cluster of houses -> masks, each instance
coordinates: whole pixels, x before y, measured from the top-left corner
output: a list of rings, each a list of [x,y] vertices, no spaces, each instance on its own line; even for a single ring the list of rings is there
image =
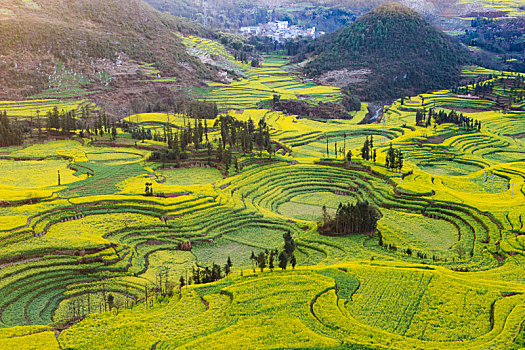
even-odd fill
[[[325,34],[323,31],[316,31],[316,27],[306,28],[296,25],[289,25],[289,21],[275,21],[263,25],[243,27],[239,28],[241,33],[247,36],[264,36],[273,38],[275,41],[282,42],[288,39],[293,39],[301,36],[304,37],[308,37],[313,39]]]

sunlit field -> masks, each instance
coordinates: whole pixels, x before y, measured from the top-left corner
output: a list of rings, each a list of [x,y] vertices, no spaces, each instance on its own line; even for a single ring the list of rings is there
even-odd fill
[[[239,122],[266,126],[275,152],[256,148],[251,152],[235,151],[235,163],[224,169],[204,145],[184,159],[153,161],[151,155],[169,144],[162,140],[138,140],[119,127],[113,141],[108,135],[26,142],[19,146],[0,148],[0,349],[217,349],[221,348],[294,349],[306,348],[371,349],[519,349],[524,346],[525,296],[524,256],[525,252],[525,111],[519,77],[475,67],[466,68],[464,75],[492,77],[495,88],[483,98],[461,91],[445,90],[399,99],[384,107],[377,123],[363,124],[368,104],[344,119],[317,120],[256,107],[278,93],[282,99],[309,99],[316,103],[340,100],[340,90],[307,82],[281,69],[288,62],[282,57],[267,57],[257,69],[235,60],[220,43],[196,37],[183,38],[190,55],[221,55],[220,63],[243,76],[229,83],[208,83],[199,99],[217,102],[224,113],[205,122],[209,144],[220,150],[221,118],[227,115]],[[380,212],[376,231],[367,234],[323,235],[319,230],[323,215],[335,215],[340,205],[367,201]],[[74,111],[77,119],[90,101],[33,100],[0,102],[10,118],[36,118],[55,108]],[[180,113],[146,113],[130,115],[123,120],[131,126],[160,134],[172,130],[185,130],[193,119]],[[479,130],[449,123],[416,126],[416,113],[430,110],[461,113],[482,123]],[[296,265],[281,269],[277,257],[261,269],[250,256],[283,249],[283,233],[294,238]],[[233,263],[230,274],[213,282],[195,284],[194,271],[219,265],[223,270],[229,258]],[[401,169],[387,169],[385,162],[390,146],[403,152],[404,164]],[[371,139],[377,159],[364,160],[360,152],[364,143]]]

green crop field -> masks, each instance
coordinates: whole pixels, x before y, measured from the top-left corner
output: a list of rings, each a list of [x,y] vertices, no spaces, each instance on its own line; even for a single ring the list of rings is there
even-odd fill
[[[504,105],[513,92],[503,86],[498,73],[468,66],[465,76],[494,75],[494,94],[481,97],[446,90],[400,99],[385,107],[378,123],[362,124],[368,105],[346,119],[314,120],[256,107],[258,103],[278,93],[284,98],[302,98],[323,102],[340,100],[340,90],[303,81],[281,69],[289,61],[279,56],[267,57],[257,69],[235,60],[222,44],[198,37],[184,37],[188,53],[202,57],[222,57],[217,64],[240,76],[229,84],[208,82],[208,88],[193,92],[199,99],[216,102],[239,122],[265,123],[276,153],[261,149],[235,153],[237,164],[223,170],[204,146],[178,163],[170,161],[153,162],[150,156],[168,144],[162,140],[135,140],[121,126],[115,141],[105,136],[27,142],[19,146],[0,148],[0,349],[366,349],[521,349],[525,344],[525,178],[524,107],[517,102]],[[339,206],[366,201],[379,211],[377,230],[366,234],[319,234],[323,214],[334,216]],[[78,111],[90,101],[80,99],[71,101],[41,100],[0,102],[10,118],[34,118],[54,108]],[[147,113],[127,116],[128,124],[162,134],[166,129],[185,130],[190,118],[181,114]],[[483,123],[479,131],[448,123],[416,126],[416,113],[430,110],[456,111]],[[287,231],[294,238],[297,266],[282,270],[276,255],[273,268],[258,269],[250,256],[283,248]],[[233,264],[231,274],[215,282],[179,286],[197,270],[225,266],[229,257]],[[390,145],[404,154],[402,170],[388,170],[385,161]],[[221,135],[220,118],[206,121],[210,143],[217,149]],[[377,160],[364,160],[360,151],[366,139],[372,140]],[[142,68],[156,75],[155,66],[144,64]],[[344,159],[351,150],[352,162]],[[154,192],[146,195],[145,186]]]

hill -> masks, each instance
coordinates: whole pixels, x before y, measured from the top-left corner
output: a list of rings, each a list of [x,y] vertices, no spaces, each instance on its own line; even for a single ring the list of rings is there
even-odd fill
[[[452,86],[458,82],[461,66],[469,62],[470,58],[468,51],[458,42],[436,29],[416,12],[398,3],[383,4],[349,26],[319,39],[306,49],[312,58],[305,66],[304,71],[310,76],[337,83],[338,76],[350,77],[359,73],[359,78],[353,80],[360,84],[354,87],[359,97],[369,100],[377,100],[403,96]],[[349,80],[338,82],[347,85]]]
[[[8,0],[2,2],[0,14],[0,36],[4,39],[0,48],[0,68],[2,72],[0,79],[0,99],[12,99],[32,96],[58,84],[55,80],[75,80],[79,88],[89,91],[103,91],[103,95],[107,95],[107,88],[116,87],[121,89],[130,86],[126,80],[136,80],[147,70],[154,71],[156,77],[171,77],[175,80],[190,81],[210,77],[211,70],[186,53],[185,47],[177,33],[194,34],[203,31],[200,27],[186,20],[159,12],[141,0],[120,1],[114,0],[75,0],[23,1]],[[138,89],[142,92],[146,88],[143,83]]]

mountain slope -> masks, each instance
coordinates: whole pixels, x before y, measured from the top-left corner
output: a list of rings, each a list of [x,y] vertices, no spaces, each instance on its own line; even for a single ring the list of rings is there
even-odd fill
[[[94,73],[104,71],[109,62],[122,61],[124,65],[129,61],[153,63],[162,76],[170,76],[185,81],[210,76],[209,69],[187,54],[181,40],[175,33],[196,33],[200,29],[184,20],[159,12],[141,0],[63,0],[31,1],[6,0],[0,6],[0,36],[3,40],[0,46],[0,68],[3,73],[0,77],[0,98],[14,99],[32,95],[46,88],[51,77],[61,63],[76,73],[86,74],[92,77]]]
[[[305,72],[312,77],[318,77],[331,71],[344,70],[348,71],[359,70],[366,72],[366,82],[360,83],[354,88],[360,97],[369,100],[376,100],[403,96],[454,85],[459,79],[460,67],[470,61],[468,51],[458,42],[436,29],[417,13],[397,3],[382,5],[359,19],[351,25],[319,39],[310,46],[309,50],[313,58],[305,67]]]

